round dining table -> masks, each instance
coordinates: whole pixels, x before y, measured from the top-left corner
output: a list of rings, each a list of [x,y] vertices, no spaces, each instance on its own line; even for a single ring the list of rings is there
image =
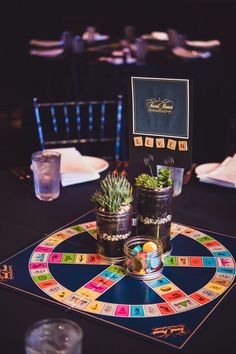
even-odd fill
[[[0,261],[4,263],[11,256],[56,230],[63,229],[67,225],[92,210],[94,206],[90,198],[93,192],[99,187],[100,179],[61,188],[60,196],[52,202],[42,202],[35,197],[31,178],[24,180],[18,179],[6,169],[0,169],[1,200],[0,226],[1,234]],[[112,325],[108,323],[99,321],[81,312],[66,311],[53,302],[47,302],[42,299],[33,297],[26,292],[18,291],[4,286],[4,280],[0,285],[0,302],[1,352],[5,354],[24,354],[24,336],[27,328],[35,322],[44,318],[54,318],[63,317],[73,320],[81,326],[84,332],[83,347],[83,354],[92,354],[99,352],[106,354],[130,353],[141,354],[145,353],[152,354],[156,353],[165,354],[172,352],[172,349],[148,338]],[[236,237],[236,223],[235,219],[236,201],[236,189],[223,187],[200,182],[193,173],[192,177],[188,183],[183,186],[182,193],[178,196],[173,198],[173,221],[198,229],[215,232],[221,235],[232,236],[233,242]],[[181,351],[189,354],[234,353],[235,347],[234,319],[236,303],[235,290],[233,286],[232,289],[224,300],[202,325],[189,343]],[[146,166],[140,166],[133,162],[127,167],[126,172],[129,179],[133,183],[141,168],[145,171]],[[102,179],[110,171],[114,171],[116,164],[111,162],[108,169],[100,174]]]

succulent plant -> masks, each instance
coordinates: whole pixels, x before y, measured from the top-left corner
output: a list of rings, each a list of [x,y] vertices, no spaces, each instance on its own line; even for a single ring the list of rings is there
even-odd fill
[[[135,179],[135,184],[137,187],[141,187],[149,189],[159,189],[172,186],[173,182],[171,172],[172,171],[168,168],[165,168],[158,170],[158,176],[151,176],[147,174],[141,174],[137,177]]]
[[[125,176],[120,175],[108,174],[100,183],[100,189],[98,190],[92,195],[91,200],[100,208],[108,212],[114,213],[122,210],[124,206],[129,205],[133,200],[133,192],[132,187],[130,183]]]

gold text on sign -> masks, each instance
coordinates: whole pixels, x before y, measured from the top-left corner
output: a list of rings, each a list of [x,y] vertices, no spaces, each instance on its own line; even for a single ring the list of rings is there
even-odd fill
[[[150,98],[146,100],[146,104],[147,110],[148,112],[152,112],[163,113],[171,115],[173,113],[174,109],[174,102],[168,99],[161,100],[160,98],[156,99],[154,98]]]

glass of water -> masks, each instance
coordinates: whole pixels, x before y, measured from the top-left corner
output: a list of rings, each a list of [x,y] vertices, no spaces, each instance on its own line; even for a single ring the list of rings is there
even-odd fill
[[[57,319],[46,319],[39,321],[35,323],[30,327],[28,329],[25,334],[25,353],[28,354],[82,354],[82,347],[83,331],[81,327],[74,322],[63,318],[59,318]]]
[[[169,167],[161,165],[157,165],[157,172],[158,174],[158,170],[164,168],[169,168],[171,171],[171,175],[172,173],[174,191],[173,196],[175,197],[181,194],[182,190],[183,181],[184,169],[185,168],[173,167]]]
[[[61,154],[55,151],[44,150],[42,151],[37,151],[32,154],[32,168],[33,172],[35,193],[37,198],[44,201],[50,201],[55,199],[59,196],[60,192],[60,168]]]
[[[180,195],[182,191],[183,179],[184,172],[184,168],[174,167],[172,167],[172,175],[174,182],[174,193],[173,195],[174,197]]]

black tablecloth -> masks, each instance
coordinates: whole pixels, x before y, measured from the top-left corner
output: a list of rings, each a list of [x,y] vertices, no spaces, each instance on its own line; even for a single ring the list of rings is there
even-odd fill
[[[49,233],[65,225],[93,208],[93,203],[88,199],[99,185],[99,180],[82,184],[75,185],[62,188],[60,196],[57,200],[48,203],[37,200],[29,185],[18,180],[7,171],[0,171],[1,201],[0,227],[1,235],[0,260],[1,261]],[[54,317],[67,317],[80,324],[84,331],[83,353],[91,354],[96,352],[109,353],[150,353],[169,353],[168,349],[160,347],[158,343],[151,342],[141,337],[93,320],[81,314],[63,312],[60,307],[33,299],[29,295],[12,291],[0,287],[0,325],[1,353],[8,354],[24,354],[23,338],[26,329],[33,323],[43,318]],[[193,177],[189,184],[185,185],[181,195],[173,199],[173,219],[178,222],[196,227],[208,229],[236,237],[236,224],[235,220],[236,200],[236,190],[200,183]],[[190,354],[203,353],[234,353],[234,328],[233,324],[236,302],[234,289],[221,306],[213,314],[188,346],[183,351]],[[137,166],[130,165],[128,170],[131,180],[133,180]]]

